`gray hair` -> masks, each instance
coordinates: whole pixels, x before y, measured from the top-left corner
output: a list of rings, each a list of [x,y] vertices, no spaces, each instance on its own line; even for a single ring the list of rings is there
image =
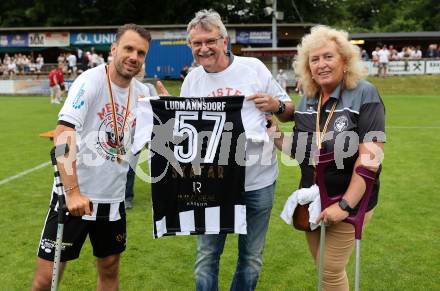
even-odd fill
[[[212,31],[214,27],[218,29],[221,37],[227,37],[227,32],[226,28],[221,19],[220,15],[215,10],[211,9],[208,10],[204,9],[197,12],[194,17],[189,23],[187,27],[187,34],[193,29],[199,26],[203,29],[207,31]]]

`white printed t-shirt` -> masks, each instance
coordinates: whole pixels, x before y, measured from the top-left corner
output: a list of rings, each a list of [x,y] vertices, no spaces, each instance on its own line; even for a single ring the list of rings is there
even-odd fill
[[[76,157],[77,173],[80,191],[92,201],[99,203],[114,203],[123,201],[125,197],[126,177],[130,164],[122,158],[121,163],[117,162],[117,157],[115,143],[115,137],[113,128],[112,109],[108,85],[107,85],[105,64],[83,72],[73,83],[65,103],[59,114],[59,120],[75,125],[78,152]],[[135,115],[135,108],[137,104],[137,99],[150,95],[149,89],[140,82],[133,78],[130,84],[131,90],[129,109],[122,141],[127,153],[129,153],[133,138],[136,120]],[[122,88],[111,82],[117,120],[120,137],[122,127],[127,110],[127,97],[129,92],[129,88]],[[52,191],[57,192],[55,186]]]
[[[207,73],[202,66],[197,67],[187,75],[182,85],[180,95],[186,97],[213,97],[243,95],[247,97],[259,93],[266,93],[284,102],[291,100],[287,94],[275,80],[270,72],[262,62],[255,58],[234,56],[231,64],[223,71],[216,73]],[[273,184],[278,175],[278,167],[274,145],[258,141],[248,141],[246,149],[246,156],[248,163],[246,167],[245,181],[245,191],[252,191],[260,189]],[[242,118],[243,125],[249,124],[260,125],[261,131],[266,130],[265,114],[257,109],[253,101],[244,100]]]

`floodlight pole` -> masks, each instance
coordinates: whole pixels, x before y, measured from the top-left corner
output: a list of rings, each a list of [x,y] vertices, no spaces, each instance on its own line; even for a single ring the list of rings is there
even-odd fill
[[[272,48],[277,48],[277,0],[273,0],[272,7],[273,11],[272,12]],[[272,73],[274,77],[276,77],[278,70],[277,58],[278,57],[274,56],[272,58]]]

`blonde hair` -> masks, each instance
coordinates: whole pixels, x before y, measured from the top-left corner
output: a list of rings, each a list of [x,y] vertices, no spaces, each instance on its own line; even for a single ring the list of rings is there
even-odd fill
[[[309,64],[309,57],[311,50],[322,48],[327,42],[332,41],[335,43],[338,51],[346,65],[346,71],[344,79],[346,89],[352,89],[356,87],[359,80],[363,79],[366,75],[360,57],[360,48],[350,43],[348,39],[348,34],[346,31],[338,30],[322,25],[312,27],[310,34],[305,35],[302,39],[301,43],[298,47],[298,57],[295,66],[296,71],[298,74],[305,96],[310,97],[314,97],[320,89],[318,84],[313,80]]]
[[[215,28],[217,28],[221,37],[227,37],[227,31],[225,26],[222,21],[220,16],[215,10],[211,9],[208,10],[204,9],[199,11],[195,15],[195,17],[191,20],[187,26],[187,33],[189,34],[190,31],[198,26],[202,28],[207,31],[211,31]]]

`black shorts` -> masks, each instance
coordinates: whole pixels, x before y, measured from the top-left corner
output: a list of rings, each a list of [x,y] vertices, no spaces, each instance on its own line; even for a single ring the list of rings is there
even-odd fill
[[[92,221],[84,220],[80,217],[67,215],[65,217],[63,236],[62,243],[61,260],[63,262],[78,258],[83,244],[88,234],[93,248],[93,253],[95,257],[101,258],[121,253],[126,249],[126,218],[124,212],[119,220],[114,221],[102,220]],[[38,250],[38,257],[51,261],[53,261],[55,252],[56,238],[58,223],[58,213],[50,207],[43,230]],[[120,209],[125,207],[122,201]]]

